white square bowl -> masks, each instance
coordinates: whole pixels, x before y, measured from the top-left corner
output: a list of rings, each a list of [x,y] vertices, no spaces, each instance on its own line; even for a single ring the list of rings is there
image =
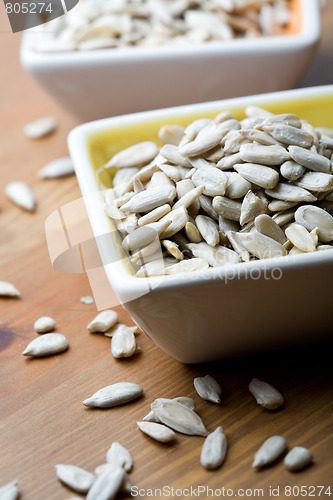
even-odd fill
[[[311,62],[320,38],[321,29],[319,0],[292,0],[295,14],[293,34],[252,39],[236,39],[228,41],[203,43],[187,46],[134,47],[65,53],[45,54],[33,51],[30,44],[35,34],[28,31],[24,35],[21,50],[21,62],[42,87],[66,109],[84,121],[134,112],[232,97],[287,89],[295,87]]]
[[[115,152],[137,142],[140,133],[140,140],[147,139],[156,140],[159,127],[163,123],[190,123],[195,117],[215,115],[222,110],[231,110],[237,118],[242,118],[244,108],[251,104],[262,106],[275,113],[293,112],[317,126],[333,127],[333,85],[320,87],[295,90],[152,111],[101,120],[81,125],[69,134],[69,147],[79,183],[94,234],[97,240],[108,279],[123,306],[143,331],[161,348],[175,358],[185,363],[195,363],[274,348],[303,343],[332,335],[332,321],[330,312],[332,307],[331,280],[333,276],[333,251],[324,251],[211,268],[205,271],[149,278],[138,278],[131,274],[117,234],[110,230],[110,221],[104,213],[98,178],[93,167],[91,152],[98,149],[101,143],[110,144]],[[103,154],[99,159],[103,165]]]

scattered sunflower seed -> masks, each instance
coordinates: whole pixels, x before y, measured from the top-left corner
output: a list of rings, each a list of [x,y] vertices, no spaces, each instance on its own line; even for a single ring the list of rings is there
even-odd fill
[[[119,467],[106,468],[104,472],[98,476],[90,488],[86,497],[86,500],[111,500],[115,498],[118,493],[121,489],[124,482],[126,478],[126,474],[123,468],[118,466]]]
[[[50,317],[46,316],[44,316],[37,319],[34,324],[34,328],[37,333],[45,333],[50,332],[55,329],[56,323],[54,319]]]
[[[51,355],[60,353],[68,349],[69,345],[67,338],[63,335],[59,333],[46,333],[40,337],[36,338],[30,342],[22,353],[23,356],[39,357]]]
[[[84,304],[89,305],[94,303],[94,299],[90,296],[84,296],[80,298],[80,301]]]
[[[140,422],[136,422],[140,430],[152,438],[160,442],[169,442],[174,440],[176,436],[175,432],[171,429],[159,423],[148,421],[144,421]]]
[[[19,497],[18,481],[17,479],[9,483],[2,487],[0,487],[0,500],[17,500]]]
[[[109,464],[116,464],[121,467],[123,467],[126,472],[130,472],[133,467],[133,460],[131,455],[129,451],[124,447],[117,442],[113,442],[106,455],[106,462]]]
[[[134,334],[129,328],[125,327],[126,328],[118,328],[115,332],[112,337],[111,344],[111,352],[114,358],[127,358],[133,355],[136,351],[136,342]]]
[[[20,297],[21,294],[20,293],[17,289],[12,283],[4,281],[0,281],[0,297],[6,297],[15,298]]]
[[[74,174],[74,166],[72,161],[70,157],[63,157],[57,159],[50,162],[41,169],[39,170],[38,175],[39,178],[46,179],[56,178],[68,176]]]
[[[36,201],[33,193],[26,183],[19,181],[14,181],[9,183],[5,187],[5,192],[8,198],[15,204],[24,210],[31,212],[35,211],[36,207]]]
[[[142,387],[137,384],[133,383],[125,382],[120,382],[105,387],[101,389],[95,393],[89,398],[83,401],[83,404],[88,407],[110,408],[111,407],[127,403],[139,397],[143,392]]]
[[[194,379],[194,386],[199,396],[204,399],[212,402],[217,404],[221,402],[221,398],[222,390],[219,383],[215,379],[209,375],[202,377],[198,377]]]
[[[87,326],[87,328],[91,333],[100,332],[104,333],[117,323],[118,319],[118,313],[110,308],[109,310],[105,310],[98,314]]]
[[[151,408],[158,420],[160,422],[183,434],[194,435],[207,436],[208,433],[200,417],[194,412],[176,401],[163,399],[157,399],[151,404]]]
[[[266,440],[262,445],[255,455],[252,467],[256,468],[260,468],[273,462],[286,450],[287,446],[286,439],[281,436],[275,435]]]
[[[79,493],[87,493],[92,485],[96,478],[93,474],[83,469],[73,465],[68,465],[58,464],[55,465],[56,473],[57,477],[65,484],[73,490]]]
[[[55,131],[57,125],[56,120],[52,117],[44,117],[29,123],[25,125],[23,130],[26,137],[33,139],[38,139],[46,136],[50,134]]]
[[[225,435],[221,426],[219,426],[215,431],[209,434],[206,438],[202,447],[200,458],[201,465],[208,470],[212,470],[216,469],[221,466],[225,459],[227,450],[227,440]]]
[[[275,388],[271,385],[266,382],[260,380],[256,378],[253,378],[249,385],[249,389],[259,405],[260,405],[264,408],[271,410],[276,410],[284,404],[284,399],[281,393]]]
[[[313,457],[312,453],[307,449],[303,447],[297,446],[290,450],[287,454],[284,459],[284,463],[286,468],[291,471],[297,471],[303,469],[309,465],[312,461]]]

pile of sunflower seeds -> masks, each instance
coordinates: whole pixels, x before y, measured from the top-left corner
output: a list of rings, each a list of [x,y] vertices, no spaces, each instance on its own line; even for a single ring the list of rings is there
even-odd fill
[[[113,177],[113,188],[105,191],[104,212],[113,219],[123,239],[122,246],[127,253],[138,277],[177,273],[261,259],[332,249],[333,233],[333,182],[332,168],[333,150],[333,130],[318,128],[290,113],[275,115],[257,106],[248,106],[246,110],[246,118],[239,121],[227,111],[220,112],[215,119],[201,118],[184,127],[175,124],[162,126],[157,136],[164,145],[159,148],[155,142],[147,141],[136,144],[114,155],[104,167]]]
[[[53,52],[115,48],[127,46],[155,46],[169,44],[189,44],[213,41],[229,40],[238,37],[249,38],[282,34],[291,17],[289,6],[290,0],[178,0],[170,2],[170,0],[81,0],[77,6],[65,16],[61,16],[46,25],[41,33],[35,33],[33,49],[42,52]]]

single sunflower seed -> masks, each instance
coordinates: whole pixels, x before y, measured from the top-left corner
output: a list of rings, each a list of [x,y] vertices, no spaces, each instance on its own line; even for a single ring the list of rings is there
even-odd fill
[[[283,245],[286,241],[286,237],[283,231],[280,227],[270,216],[266,214],[262,214],[255,218],[255,226],[258,232],[274,240]]]
[[[51,117],[44,117],[33,121],[25,125],[23,130],[25,136],[31,139],[38,139],[46,136],[50,134],[56,130],[57,124],[55,118]]]
[[[241,145],[240,150],[240,156],[243,161],[252,163],[257,164],[274,166],[275,165],[281,165],[285,161],[290,159],[290,155],[287,150],[283,147],[278,145],[269,145],[269,146],[258,144],[252,143]]]
[[[0,297],[5,297],[16,298],[21,296],[20,292],[19,291],[12,283],[5,281],[0,281]]]
[[[221,398],[222,390],[220,385],[214,378],[209,375],[202,377],[196,377],[194,380],[194,386],[199,396],[204,399],[211,402],[219,404],[221,402]]]
[[[129,451],[123,446],[117,442],[113,442],[106,455],[106,463],[121,466],[127,472],[131,471],[133,467],[133,460],[131,455]]]
[[[199,415],[185,407],[177,401],[160,399],[156,399],[151,405],[151,408],[158,419],[162,423],[181,433],[189,435],[194,435],[207,436],[208,433]]]
[[[249,385],[249,389],[251,393],[254,397],[259,405],[266,409],[275,410],[281,407],[284,403],[284,399],[281,393],[274,387],[268,383],[258,379],[259,378],[253,378]]]
[[[140,430],[152,438],[160,442],[169,442],[174,440],[176,436],[175,432],[171,429],[159,423],[147,421],[140,422],[136,422]]]
[[[83,469],[73,465],[55,464],[56,474],[60,481],[66,485],[73,490],[79,493],[87,493],[92,485],[96,478],[93,474]]]
[[[111,344],[111,352],[114,358],[126,358],[130,357],[135,353],[136,349],[136,342],[134,334],[129,328],[125,327],[126,328],[118,328],[112,337]]]
[[[303,226],[297,223],[292,223],[285,229],[285,234],[292,244],[304,252],[312,252],[316,250],[316,245],[311,235],[307,229]]]
[[[24,356],[39,357],[51,355],[60,353],[68,349],[69,345],[67,338],[63,335],[59,333],[47,333],[31,341],[22,353]]]
[[[125,149],[117,153],[106,163],[105,168],[110,168],[114,167],[119,168],[126,168],[139,166],[148,164],[151,161],[156,157],[159,151],[157,145],[153,142],[149,141],[145,141],[136,144]]]
[[[42,316],[36,320],[34,324],[34,328],[37,333],[45,333],[50,332],[55,329],[56,325],[56,323],[54,319],[48,316]]]
[[[17,479],[9,483],[4,486],[0,487],[0,500],[17,500],[19,497],[18,481]]]
[[[62,157],[54,160],[45,165],[43,168],[38,171],[38,177],[42,179],[48,179],[64,177],[74,174],[74,165],[70,157]]]
[[[118,467],[107,468],[98,476],[93,484],[89,490],[85,500],[113,500],[121,489],[124,482],[126,478],[126,473],[123,468],[118,466]]]
[[[95,393],[89,398],[83,401],[83,404],[88,407],[108,408],[127,403],[139,397],[143,392],[142,387],[137,384],[128,382],[120,382],[105,387],[99,390]]]
[[[225,435],[221,426],[219,426],[215,431],[209,434],[206,438],[202,447],[200,458],[201,465],[208,470],[212,470],[216,469],[221,466],[225,459],[227,451],[227,439]]]
[[[311,452],[307,449],[303,447],[297,446],[291,449],[287,454],[284,459],[284,463],[286,468],[291,471],[296,471],[301,470],[308,466],[313,460],[313,456]]]
[[[296,210],[295,215],[295,219],[297,223],[303,226],[310,231],[317,227],[318,229],[319,240],[323,242],[329,242],[333,240],[333,217],[329,213],[322,209],[322,208],[310,205],[303,205]]]
[[[274,188],[277,184],[279,180],[279,175],[277,171],[267,166],[255,163],[245,163],[243,164],[235,164],[234,168],[238,173],[242,177],[248,181],[266,189],[270,189]]]
[[[255,455],[252,467],[256,468],[260,468],[273,462],[286,450],[287,446],[286,439],[281,436],[275,435],[269,438],[264,442]]]
[[[104,333],[117,323],[118,319],[118,313],[112,309],[108,309],[103,311],[96,316],[87,326],[87,328],[91,333],[100,332]]]
[[[5,192],[8,198],[15,204],[24,210],[31,212],[35,211],[36,207],[36,201],[34,195],[32,191],[26,183],[21,181],[15,181],[8,183],[5,187]]]
[[[199,243],[191,243],[187,245],[189,249],[195,257],[202,259],[208,262],[211,266],[216,267],[228,264],[240,263],[240,258],[238,254],[232,250],[228,248],[218,245],[216,247],[212,247],[205,242],[201,242]]]
[[[205,270],[209,268],[209,264],[205,259],[197,258],[191,258],[193,259],[184,260],[167,267],[165,267],[164,272],[166,275],[177,274],[185,272],[191,272]]]

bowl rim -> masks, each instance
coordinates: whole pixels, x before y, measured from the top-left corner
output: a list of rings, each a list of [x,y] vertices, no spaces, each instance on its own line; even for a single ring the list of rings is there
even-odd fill
[[[207,102],[141,112],[102,119],[82,124],[74,128],[68,135],[68,147],[73,160],[78,181],[95,238],[102,234],[110,233],[110,228],[107,218],[103,210],[103,202],[96,204],[96,194],[100,195],[89,157],[88,146],[88,138],[92,134],[121,126],[159,119],[170,119],[176,117],[216,111],[223,109],[243,107],[247,105],[255,105],[262,106],[274,103],[291,101],[299,99],[309,99],[321,96],[333,96],[333,85],[328,85],[283,91]],[[129,274],[121,260],[104,266],[108,278],[115,291],[121,295],[127,295],[129,290],[138,295],[145,293],[144,291],[159,287],[165,288],[197,284],[209,281],[219,281],[228,280],[237,273],[240,278],[246,276],[250,269],[271,270],[278,267],[282,269],[303,268],[309,264],[318,265],[324,265],[332,261],[333,253],[324,251],[292,256],[288,256],[245,262],[198,271],[165,276],[143,277],[139,278]]]
[[[312,45],[319,41],[321,33],[320,5],[318,0],[299,0],[303,18],[301,28],[298,33],[250,39],[238,38],[230,40],[200,43],[191,45],[166,45],[147,47],[126,47],[114,49],[97,49],[89,51],[73,51],[58,53],[42,53],[32,50],[30,46],[30,37],[35,35],[36,28],[24,31],[20,51],[20,56],[23,66],[50,67],[56,66],[73,67],[87,64],[94,66],[104,63],[118,62],[123,63],[127,61],[140,63],[145,60],[161,60],[204,57],[208,55],[217,57],[228,54],[248,53],[252,52],[257,53],[280,52]],[[261,43],[264,38],[265,43]]]

